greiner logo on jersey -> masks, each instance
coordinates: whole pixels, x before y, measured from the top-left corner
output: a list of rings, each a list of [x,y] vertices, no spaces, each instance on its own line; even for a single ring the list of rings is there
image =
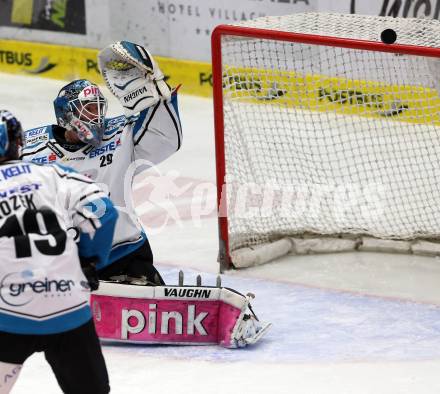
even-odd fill
[[[46,297],[50,294],[50,296],[54,296],[67,295],[75,285],[74,280],[58,279],[49,279],[46,277],[41,280],[34,280],[34,272],[31,270],[25,270],[20,272],[11,273],[4,276],[0,283],[0,298],[5,304],[16,307],[27,305],[33,300],[36,295],[41,294]]]

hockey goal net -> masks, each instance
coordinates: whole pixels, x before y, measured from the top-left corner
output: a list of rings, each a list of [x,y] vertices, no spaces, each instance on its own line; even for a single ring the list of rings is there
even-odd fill
[[[440,24],[437,20],[410,19],[356,15],[307,13],[278,17],[265,17],[235,25],[217,26],[212,37],[213,72],[220,241],[220,258],[222,269],[258,264],[287,253],[303,253],[353,249],[437,253],[440,233],[440,106],[439,90]],[[393,29],[397,35],[396,43],[386,44],[380,40],[384,29]]]

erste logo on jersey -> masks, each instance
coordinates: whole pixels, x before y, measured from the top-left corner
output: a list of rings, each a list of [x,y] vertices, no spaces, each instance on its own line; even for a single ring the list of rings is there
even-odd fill
[[[32,162],[33,162],[40,164],[54,163],[57,159],[57,155],[53,152],[49,154],[50,155],[40,157],[32,158]]]
[[[89,157],[92,158],[103,155],[104,154],[109,152],[114,151],[121,145],[121,141],[119,137],[116,141],[117,142],[113,141],[101,147],[98,147],[94,149],[89,153]]]

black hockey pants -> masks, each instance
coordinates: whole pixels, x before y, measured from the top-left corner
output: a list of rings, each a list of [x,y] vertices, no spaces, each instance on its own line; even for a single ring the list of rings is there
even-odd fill
[[[13,364],[23,364],[34,352],[44,352],[46,359],[50,365],[63,392],[69,394],[106,394],[110,392],[109,380],[105,363],[92,319],[90,321],[75,329],[60,333],[47,335],[28,335],[8,333],[0,331],[0,361]],[[43,388],[35,387],[36,392],[44,392]]]

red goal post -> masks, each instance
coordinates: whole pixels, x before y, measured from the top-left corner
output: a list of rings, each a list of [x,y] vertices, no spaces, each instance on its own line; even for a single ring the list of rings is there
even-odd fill
[[[219,259],[222,270],[237,267],[255,265],[288,253],[295,249],[295,241],[288,237],[310,238],[310,234],[328,237],[335,234],[338,239],[347,238],[351,240],[359,234],[385,240],[411,242],[416,238],[431,239],[440,236],[440,216],[433,226],[420,223],[420,228],[413,231],[399,230],[384,224],[384,229],[368,228],[363,223],[358,227],[345,224],[327,229],[325,220],[322,226],[293,226],[287,229],[284,221],[278,230],[276,221],[267,225],[267,235],[264,227],[259,227],[255,237],[252,233],[253,223],[261,222],[259,217],[245,222],[245,231],[231,229],[230,186],[227,181],[229,161],[233,161],[232,151],[227,158],[228,145],[242,138],[243,125],[234,126],[233,121],[244,111],[255,129],[264,139],[262,144],[276,144],[270,139],[274,130],[278,130],[280,124],[294,135],[297,131],[298,118],[308,128],[314,124],[321,125],[328,121],[328,115],[336,119],[336,130],[350,118],[352,123],[347,129],[348,139],[357,140],[358,124],[372,123],[375,130],[399,130],[400,126],[403,133],[421,133],[417,128],[421,123],[434,136],[426,144],[437,143],[437,128],[440,124],[437,113],[440,108],[436,82],[440,75],[434,76],[424,87],[423,82],[399,81],[391,74],[395,71],[389,66],[394,59],[404,58],[411,67],[416,68],[418,63],[413,58],[440,58],[439,21],[405,20],[401,18],[332,14],[298,14],[284,17],[267,17],[236,25],[221,25],[216,27],[212,34],[212,60],[217,182],[217,199],[219,215]],[[276,104],[284,109],[282,122],[274,118],[270,131],[257,127],[262,120],[257,115],[263,106],[275,108]],[[334,49],[338,49],[334,54],[342,59],[352,56],[354,60],[343,70],[337,64],[327,73],[324,65],[315,68],[312,60],[315,52],[319,58],[332,63]],[[315,88],[315,79],[332,87],[338,86],[339,94],[325,109],[314,98],[304,105],[302,98],[311,94],[320,95],[319,99],[329,97],[337,89]],[[366,61],[377,64],[383,74],[373,83],[369,75],[359,78]],[[236,249],[230,237],[251,238],[238,245],[249,255],[237,263],[232,256]],[[380,31],[391,27],[397,31],[397,41],[393,44],[386,44],[380,41]],[[280,167],[279,156],[271,151],[272,156],[266,167],[250,170],[264,174]],[[261,96],[262,85],[273,86],[281,93],[273,97]],[[382,183],[393,186],[393,172],[384,171],[379,177]],[[300,54],[309,65],[299,70],[289,67],[298,63],[298,58],[289,59]],[[335,151],[323,152],[330,145],[323,141],[320,152],[323,159],[334,156]],[[423,163],[405,168],[410,173],[424,170]],[[437,70],[436,62],[432,64],[428,60],[420,66],[423,72],[432,67]],[[343,179],[338,175],[331,174],[326,178],[332,185]],[[381,148],[389,144],[401,144],[403,151],[406,141],[388,140]],[[235,114],[225,115],[225,106],[229,109],[235,105],[239,108]],[[261,254],[260,244],[276,246]],[[438,189],[434,179],[434,186],[426,186],[427,195]],[[349,244],[355,249],[367,241],[357,240]],[[302,23],[301,18],[318,22],[302,29],[307,23]],[[386,88],[393,93],[393,102],[388,103]],[[411,215],[416,216],[425,206],[417,206]],[[365,31],[357,37],[356,27],[360,24]],[[421,151],[413,151],[408,160],[421,155]],[[331,29],[319,25],[334,20]],[[297,166],[292,166],[292,179],[296,179]],[[364,174],[357,174],[354,183],[364,179]],[[349,102],[352,108],[334,108],[337,104],[341,107]],[[395,102],[402,105],[400,114],[398,108],[393,112]],[[395,222],[399,221],[402,215],[396,211]],[[405,247],[409,253],[415,252],[410,245]],[[420,34],[420,43],[411,37]],[[296,153],[293,141],[291,148],[293,157]],[[440,150],[432,156],[440,160]],[[345,250],[345,246],[336,246],[334,250]],[[343,24],[342,33],[338,31],[338,23]],[[354,148],[353,152],[363,147],[362,143]],[[257,177],[251,176],[253,182],[259,184]],[[393,195],[393,204],[401,203]],[[228,46],[235,46],[227,56]],[[310,253],[310,248],[306,246],[303,253]],[[436,34],[438,38],[431,39],[430,34]],[[269,59],[267,63],[261,61],[265,56]],[[365,73],[372,73],[373,65]],[[394,57],[385,57],[380,54],[389,54]],[[296,245],[295,253],[302,247]],[[238,179],[246,183],[250,179]],[[322,131],[313,129],[312,134]],[[372,173],[368,167],[365,174]],[[302,89],[312,88],[305,93]],[[378,127],[379,121],[386,122]],[[436,204],[437,196],[431,201]],[[383,135],[383,142],[389,137]],[[365,60],[360,59],[366,52]],[[252,82],[257,86],[253,91]],[[405,97],[397,101],[395,97]],[[291,17],[290,23],[284,23]],[[417,97],[411,102],[411,96]],[[226,122],[230,130],[225,129]],[[409,114],[414,106],[414,113]],[[388,76],[387,67],[391,69]]]

